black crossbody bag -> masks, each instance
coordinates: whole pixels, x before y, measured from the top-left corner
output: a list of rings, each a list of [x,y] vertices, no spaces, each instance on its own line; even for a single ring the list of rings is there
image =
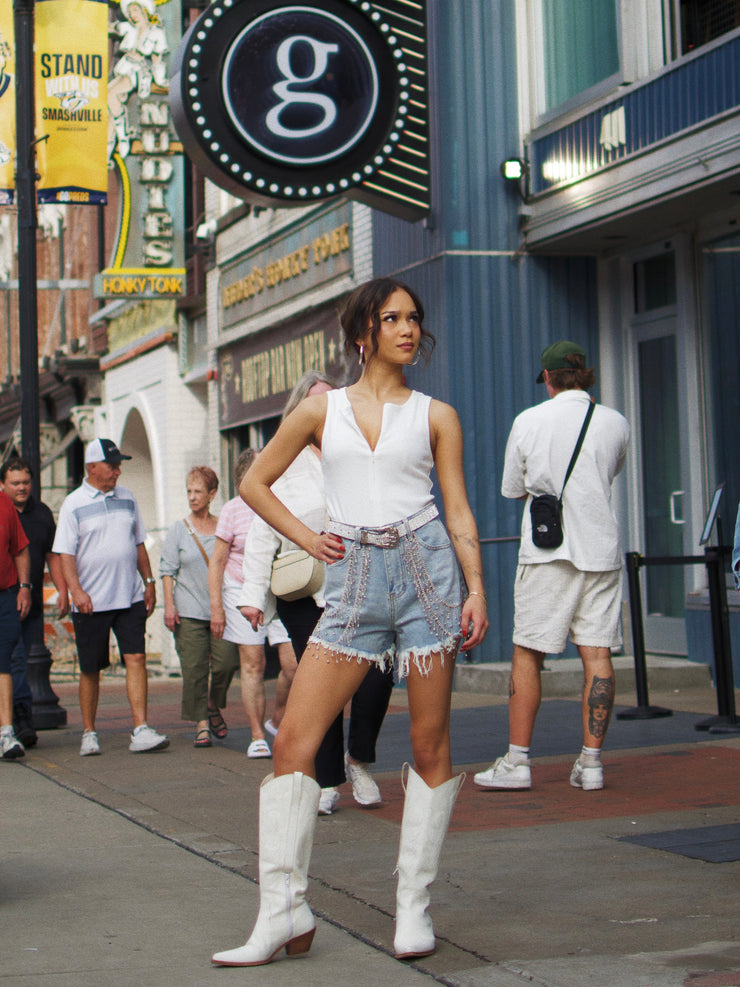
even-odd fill
[[[539,548],[551,549],[559,547],[563,541],[562,512],[562,499],[565,487],[576,462],[596,404],[590,400],[588,410],[575,448],[568,467],[561,491],[560,497],[550,494],[533,497],[530,506],[530,510],[532,529],[532,539],[535,546]]]

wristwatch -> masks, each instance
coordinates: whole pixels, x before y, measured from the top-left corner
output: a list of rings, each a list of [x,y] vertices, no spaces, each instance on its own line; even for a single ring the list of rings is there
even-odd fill
[[[144,582],[148,585],[150,584],[154,584],[156,583],[156,579],[155,578],[150,576],[150,577],[145,578]]]
[[[32,583],[22,582],[18,584],[20,589],[25,589],[32,590]]]

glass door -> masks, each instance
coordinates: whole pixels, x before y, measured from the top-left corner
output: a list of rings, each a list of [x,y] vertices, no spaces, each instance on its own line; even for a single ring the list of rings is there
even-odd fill
[[[634,438],[639,444],[639,515],[641,554],[646,557],[678,557],[690,554],[689,494],[690,486],[687,458],[687,418],[682,375],[684,349],[676,311],[675,255],[671,250],[633,264],[634,312],[631,328],[631,343],[635,385]],[[646,565],[641,571],[646,647],[650,653],[687,654],[684,613],[686,588],[686,567],[679,565]]]

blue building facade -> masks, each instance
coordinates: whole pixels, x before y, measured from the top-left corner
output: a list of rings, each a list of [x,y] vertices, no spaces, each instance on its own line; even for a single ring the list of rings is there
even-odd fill
[[[414,371],[412,383],[455,404],[464,425],[468,485],[481,533],[493,627],[481,661],[509,658],[516,542],[493,541],[518,534],[521,507],[499,496],[505,440],[515,414],[546,396],[534,383],[540,351],[558,337],[583,343],[598,373],[597,397],[627,414],[634,431],[629,461],[615,492],[625,548],[648,556],[695,555],[714,488],[725,482],[720,511],[725,542],[731,537],[740,490],[737,447],[738,287],[740,192],[740,16],[734,3],[653,2],[637,5],[616,0],[431,0],[428,7],[434,202],[429,220],[412,225],[374,213],[373,269],[403,275],[423,296],[438,346],[430,366]],[[648,650],[707,660],[695,631],[708,605],[702,566],[645,568],[644,602]],[[508,158],[520,158],[525,168],[521,182],[505,182],[499,166]]]
[[[632,423],[633,437],[626,467],[614,490],[625,550],[649,556],[695,555],[714,490],[722,482],[721,518],[726,542],[731,533],[740,492],[740,469],[736,463],[738,334],[740,220],[740,10],[731,0],[643,0],[405,0],[397,31],[416,37],[426,13],[432,206],[427,218],[413,222],[339,199],[301,210],[251,209],[212,188],[205,198],[215,233],[215,263],[207,278],[207,337],[214,357],[208,404],[221,438],[220,466],[224,475],[241,447],[260,444],[273,433],[294,370],[313,362],[348,380],[357,369],[342,362],[335,315],[348,291],[369,276],[393,274],[409,282],[422,297],[437,345],[430,364],[409,370],[409,383],[457,407],[465,436],[467,486],[480,530],[492,627],[476,661],[504,661],[510,659],[514,577],[522,506],[500,497],[504,449],[512,420],[525,407],[547,398],[536,382],[541,350],[559,337],[583,344],[597,373],[596,398],[622,411]],[[646,567],[643,586],[647,649],[709,661],[699,642],[710,640],[704,567]],[[271,282],[269,274],[302,253],[314,260]],[[501,176],[504,160],[518,160],[523,176],[514,182]]]

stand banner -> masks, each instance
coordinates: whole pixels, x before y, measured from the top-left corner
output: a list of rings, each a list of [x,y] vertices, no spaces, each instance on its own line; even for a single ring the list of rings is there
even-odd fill
[[[16,144],[15,111],[15,62],[14,13],[12,0],[0,0],[0,205],[12,204],[14,193],[15,150]]]
[[[107,143],[108,139],[108,0],[35,0],[35,89],[38,176],[37,195],[38,203],[106,204],[108,183]]]

